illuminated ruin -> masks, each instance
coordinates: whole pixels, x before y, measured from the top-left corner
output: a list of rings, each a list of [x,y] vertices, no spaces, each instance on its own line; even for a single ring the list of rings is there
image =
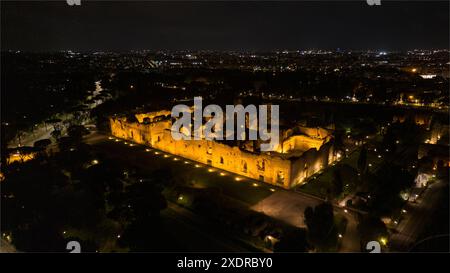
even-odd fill
[[[137,114],[130,117],[120,116],[109,117],[112,136],[155,148],[162,151],[243,176],[286,188],[291,188],[304,182],[309,177],[336,160],[337,156],[333,148],[333,137],[330,130],[319,128],[312,128],[297,126],[288,129],[280,130],[280,143],[274,152],[259,152],[260,141],[215,141],[203,139],[199,140],[173,140],[171,133],[172,123],[171,112],[165,110],[144,114]]]

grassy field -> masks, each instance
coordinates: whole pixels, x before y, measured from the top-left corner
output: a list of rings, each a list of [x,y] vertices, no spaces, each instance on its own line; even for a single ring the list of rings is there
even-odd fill
[[[134,166],[138,167],[140,172],[150,176],[153,171],[162,168],[167,168],[171,169],[175,179],[185,180],[189,184],[196,187],[213,188],[228,196],[251,206],[272,194],[272,190],[276,189],[269,185],[247,178],[239,177],[239,181],[236,181],[236,175],[222,170],[217,169],[176,156],[172,155],[140,145],[136,145],[130,146],[123,141],[116,142],[112,140],[101,142],[95,145],[95,149],[109,158],[121,161],[125,165]]]

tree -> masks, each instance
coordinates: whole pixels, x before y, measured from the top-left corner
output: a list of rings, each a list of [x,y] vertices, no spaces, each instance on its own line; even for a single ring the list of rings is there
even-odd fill
[[[82,137],[89,134],[89,131],[84,126],[80,125],[73,125],[69,127],[67,131],[69,137],[70,137],[76,142],[77,142],[81,141]]]
[[[344,147],[344,143],[343,141],[344,135],[343,131],[340,130],[336,130],[334,142],[334,146],[336,150],[341,152],[345,155],[346,153]]]
[[[367,149],[364,145],[361,149],[357,163],[358,170],[360,174],[365,174],[367,169]]]
[[[403,190],[410,188],[414,182],[414,175],[401,167],[393,164],[388,165],[384,164],[377,172],[375,176],[371,180],[371,185],[374,198],[370,204],[371,212],[377,215],[388,215],[396,208],[400,207],[404,201],[400,197],[399,193]]]
[[[383,146],[387,149],[388,149],[391,154],[395,152],[396,150],[397,145],[396,144],[396,138],[394,134],[392,129],[389,127],[386,133],[383,138]]]
[[[51,136],[56,140],[58,140],[61,136],[61,131],[59,130],[55,130],[51,132]]]
[[[33,146],[36,147],[41,148],[45,148],[49,145],[51,144],[51,140],[49,139],[43,139],[36,141]]]
[[[343,183],[341,174],[339,170],[337,168],[333,173],[333,178],[331,186],[330,193],[331,197],[334,198],[338,197],[343,191]]]
[[[388,235],[387,229],[384,223],[378,218],[371,216],[366,216],[361,218],[357,228],[360,238],[361,250],[364,250],[366,244],[370,241],[379,241]]]
[[[1,198],[2,206],[1,204],[2,214],[1,229],[10,232],[13,242],[17,249],[24,251],[65,251],[65,243],[58,228],[62,218],[55,214],[56,209],[61,207],[54,203],[59,193],[67,184],[67,178],[50,165],[34,160],[21,164],[20,169],[12,169],[2,184],[2,194],[9,196],[14,196],[14,198]]]
[[[275,244],[274,248],[274,252],[307,252],[310,248],[307,241],[306,230],[304,229],[296,228],[296,229],[288,231],[284,234],[281,237],[279,242]]]
[[[130,206],[132,209],[132,213],[135,218],[149,218],[153,219],[158,218],[161,210],[167,207],[167,202],[160,190],[151,183],[145,182],[147,183],[137,183],[132,185],[128,187],[126,195]]]
[[[160,221],[155,221],[151,219],[144,218],[142,219],[136,219],[131,222],[125,229],[118,242],[119,247],[127,247],[132,252],[164,251],[172,251],[173,244],[169,243],[171,239],[169,234],[168,236],[165,231]]]
[[[336,245],[337,241],[337,230],[334,223],[334,219],[333,206],[329,203],[325,202],[318,205],[314,208],[308,207],[305,210],[304,215],[305,223],[308,229],[308,240],[311,244],[320,249],[328,249]]]
[[[160,217],[160,211],[167,207],[167,201],[161,193],[160,189],[151,182],[147,181],[134,184],[128,187],[123,199],[123,204],[114,211],[114,215],[110,217],[125,218],[131,222],[125,229],[119,241],[119,246],[127,247],[132,251],[162,251],[174,244],[167,244],[170,236],[166,235]],[[124,214],[125,210],[128,213]]]
[[[54,131],[61,131],[62,128],[61,124],[62,120],[60,119],[51,119],[44,122],[47,123],[52,124]]]

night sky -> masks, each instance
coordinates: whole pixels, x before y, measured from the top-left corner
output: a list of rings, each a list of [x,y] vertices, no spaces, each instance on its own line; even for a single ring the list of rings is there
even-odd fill
[[[396,2],[381,0],[382,6],[368,6],[364,0],[354,0],[350,2],[233,2],[159,2],[149,1],[129,2],[109,1],[97,2],[81,0],[82,6],[69,7],[64,0],[47,2],[2,2],[1,41],[2,50],[46,51],[70,49],[80,51],[112,50],[119,51],[146,49],[155,50],[203,49],[218,50],[254,50],[258,51],[284,49],[350,49],[401,50],[419,48],[449,48],[449,1],[435,2],[402,1]]]

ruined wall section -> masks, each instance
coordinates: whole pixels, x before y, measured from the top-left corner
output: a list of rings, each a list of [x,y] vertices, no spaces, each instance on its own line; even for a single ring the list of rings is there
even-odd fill
[[[306,178],[311,176],[318,172],[332,163],[337,159],[334,150],[333,141],[329,141],[323,145],[318,149],[312,148],[303,153],[300,157],[292,158],[292,166],[291,173],[293,174],[291,183],[291,187],[301,184],[305,183]]]
[[[125,118],[111,118],[110,121],[112,135],[141,144],[148,145],[160,150],[208,165],[254,179],[284,187],[289,189],[290,183],[290,166],[291,162],[278,156],[273,156],[266,154],[258,154],[240,150],[238,147],[232,147],[225,144],[207,140],[182,140],[176,141],[172,138],[170,130],[171,126],[171,121],[161,121],[149,124],[135,123],[128,123]]]
[[[247,151],[218,142],[206,140],[183,140],[175,141],[171,135],[171,119],[163,120],[146,124],[134,122],[127,122],[125,117],[110,117],[111,132],[114,136],[141,144],[150,146],[163,151],[217,168],[222,169],[240,175],[286,188],[290,188],[327,165],[334,160],[333,156],[332,145],[330,142],[323,144],[324,140],[316,139],[324,145],[313,145],[298,157],[290,158],[288,154],[280,154],[275,152],[269,153],[254,153]],[[144,116],[139,116],[138,120],[144,118]]]

